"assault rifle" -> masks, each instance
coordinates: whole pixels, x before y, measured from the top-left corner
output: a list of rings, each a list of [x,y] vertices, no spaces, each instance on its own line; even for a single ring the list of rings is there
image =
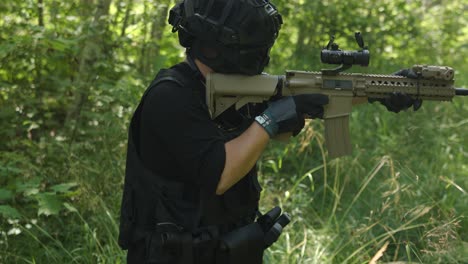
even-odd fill
[[[269,75],[265,74],[253,76],[213,74],[208,74],[206,85],[207,90],[206,99],[211,117],[215,118],[234,104],[237,110],[248,103],[260,103],[284,96],[303,94],[314,94],[318,93],[328,95],[329,103],[325,108],[324,116],[325,124],[325,136],[326,144],[330,158],[334,158],[351,154],[351,147],[349,131],[349,116],[352,110],[353,98],[359,97],[366,98],[386,98],[395,93],[404,93],[416,99],[439,101],[450,101],[455,95],[468,96],[468,89],[454,88],[454,71],[451,67],[441,66],[415,65],[411,68],[418,78],[408,78],[400,76],[373,74],[351,73],[341,73],[353,65],[368,66],[370,59],[370,53],[364,42],[360,32],[355,34],[356,40],[361,49],[357,51],[340,50],[333,37],[321,53],[321,59],[323,63],[334,64],[342,64],[338,68],[321,70],[321,72],[287,71],[285,75]]]

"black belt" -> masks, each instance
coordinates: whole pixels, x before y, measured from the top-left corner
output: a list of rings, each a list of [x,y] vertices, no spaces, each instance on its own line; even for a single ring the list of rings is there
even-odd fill
[[[172,223],[159,223],[154,230],[135,228],[134,231],[133,242],[141,241],[145,241],[146,249],[146,258],[148,263],[172,263],[176,264],[219,263],[233,263],[252,264],[261,263],[264,250],[277,240],[282,231],[283,227],[287,225],[290,220],[289,216],[285,213],[281,215],[281,209],[278,207],[258,218],[257,222],[253,222],[232,228],[226,232],[226,227],[218,226],[211,226],[200,228],[193,232],[185,230],[179,225]]]

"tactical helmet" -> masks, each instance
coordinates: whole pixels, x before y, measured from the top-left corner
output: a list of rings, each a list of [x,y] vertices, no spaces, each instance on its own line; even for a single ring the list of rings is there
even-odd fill
[[[170,10],[169,22],[173,27],[173,32],[178,32],[180,44],[188,49],[188,54],[199,60],[217,72],[224,73],[239,73],[251,75],[260,74],[269,62],[269,52],[278,36],[282,23],[282,18],[274,5],[267,0],[183,0]]]

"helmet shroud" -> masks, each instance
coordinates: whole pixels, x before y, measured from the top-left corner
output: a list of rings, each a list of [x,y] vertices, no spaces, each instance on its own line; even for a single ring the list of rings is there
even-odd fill
[[[171,9],[169,22],[173,27],[173,32],[178,31],[180,44],[188,49],[189,55],[200,60],[215,71],[222,73],[238,73],[251,75],[260,74],[269,62],[269,52],[279,34],[282,23],[282,19],[275,6],[266,0],[184,0]]]

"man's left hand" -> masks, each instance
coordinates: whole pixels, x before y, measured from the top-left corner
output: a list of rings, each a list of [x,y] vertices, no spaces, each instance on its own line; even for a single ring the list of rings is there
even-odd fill
[[[368,98],[368,101],[371,103],[378,101],[386,107],[388,111],[397,113],[403,110],[405,110],[412,106],[414,111],[417,111],[422,105],[422,99],[415,99],[405,93],[401,93],[391,93],[390,97],[384,98]],[[392,74],[394,75],[401,76],[414,79],[418,78],[418,76],[415,72],[410,69],[402,69]]]

